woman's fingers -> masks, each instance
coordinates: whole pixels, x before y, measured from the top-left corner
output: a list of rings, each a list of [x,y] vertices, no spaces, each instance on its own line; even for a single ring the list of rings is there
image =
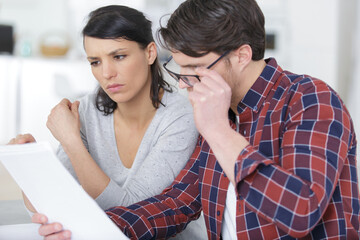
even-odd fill
[[[39,213],[35,213],[32,218],[32,222],[34,223],[41,224],[40,228],[39,229],[39,233],[40,235],[46,237],[43,239],[50,240],[61,240],[70,239],[71,235],[71,232],[67,230],[63,230],[63,226],[59,223],[48,223],[48,218],[44,215]]]
[[[39,229],[39,234],[42,236],[48,236],[57,233],[61,232],[63,229],[62,225],[59,223],[50,223],[48,224],[43,224]]]
[[[46,224],[48,221],[47,217],[44,215],[40,213],[36,213],[32,216],[31,221],[34,223],[42,224]]]
[[[19,134],[14,138],[13,138],[9,141],[8,145],[15,144],[21,144],[34,142],[36,141],[34,137],[30,134]]]

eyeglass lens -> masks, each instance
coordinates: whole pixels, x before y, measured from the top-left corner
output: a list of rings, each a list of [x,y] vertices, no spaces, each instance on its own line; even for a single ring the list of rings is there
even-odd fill
[[[192,86],[200,81],[198,77],[194,76],[180,76],[180,79],[185,83],[190,86]]]

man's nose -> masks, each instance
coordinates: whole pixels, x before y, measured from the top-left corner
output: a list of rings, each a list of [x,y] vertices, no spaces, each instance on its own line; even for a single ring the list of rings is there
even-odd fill
[[[184,89],[192,87],[190,86],[181,79],[179,81],[179,88]]]

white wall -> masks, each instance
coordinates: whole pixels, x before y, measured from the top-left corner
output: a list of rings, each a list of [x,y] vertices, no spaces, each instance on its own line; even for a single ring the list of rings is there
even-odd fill
[[[281,66],[285,69],[298,74],[307,74],[322,79],[335,89],[338,89],[338,44],[339,46],[338,38],[339,30],[338,23],[340,19],[338,8],[340,0],[303,0],[299,1],[279,0],[258,0],[259,5],[263,10],[265,17],[265,27],[267,32],[278,34],[277,47],[275,51],[270,50],[266,52],[266,56],[275,56]]]
[[[16,125],[17,120],[16,117],[17,105],[16,107],[17,90],[18,72],[16,71],[18,68],[18,62],[10,57],[4,57],[2,62],[0,59],[0,144],[4,144],[8,142],[11,136],[12,138],[16,131]]]
[[[348,106],[350,113],[352,116],[357,136],[358,144],[360,141],[360,109],[359,105],[360,101],[360,62],[359,58],[360,54],[360,45],[359,47],[360,39],[360,14],[356,14],[356,21],[353,25],[355,28],[355,35],[352,43],[352,47],[353,51],[352,51],[350,68],[349,73],[351,76],[351,80],[348,86]],[[357,145],[358,173],[358,179],[360,175],[360,165],[359,161],[360,161],[359,157],[360,151],[360,144]],[[356,10],[357,8],[357,13],[360,13],[360,3],[357,3]]]
[[[171,13],[183,0],[88,0],[0,0],[0,24],[2,23],[14,25],[16,37],[16,54],[20,55],[22,45],[26,42],[31,44],[32,50],[32,56],[40,56],[40,44],[42,39],[52,34],[60,34],[66,36],[70,41],[72,47],[68,54],[68,57],[75,58],[80,58],[85,56],[82,48],[82,40],[81,31],[86,21],[88,14],[93,10],[99,7],[112,4],[119,4],[129,6],[144,12],[147,17],[153,22],[153,28],[155,32],[159,25],[159,18],[166,13]]]
[[[15,29],[15,37],[18,44],[21,44],[27,41],[31,44],[33,50],[33,54],[38,54],[39,50],[39,43],[43,37],[47,34],[55,32],[66,32],[67,30],[66,0],[2,0],[0,3],[0,23],[6,23],[14,25]],[[19,52],[19,49],[15,50]]]

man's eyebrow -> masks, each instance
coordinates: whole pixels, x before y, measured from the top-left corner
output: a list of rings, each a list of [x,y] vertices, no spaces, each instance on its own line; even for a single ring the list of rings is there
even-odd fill
[[[186,68],[194,68],[206,66],[203,64],[187,64],[185,65],[181,65],[181,67]]]

